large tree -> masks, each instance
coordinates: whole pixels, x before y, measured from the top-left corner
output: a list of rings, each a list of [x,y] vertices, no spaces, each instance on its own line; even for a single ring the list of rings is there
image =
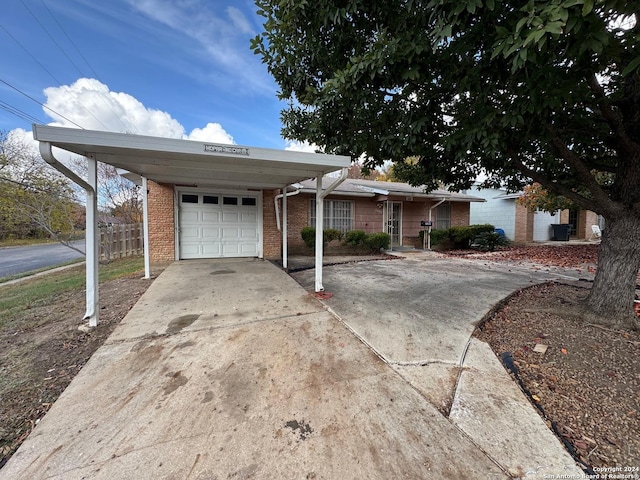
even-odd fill
[[[73,191],[67,180],[44,163],[34,146],[14,131],[10,133],[0,133],[0,238],[15,237],[15,238],[50,237],[79,252],[84,253],[72,244],[72,236],[75,226],[75,217],[79,206]]]
[[[369,168],[388,160],[396,161],[395,175],[432,190],[440,181],[454,189],[467,189],[481,172],[488,176],[487,185],[502,184],[515,191],[533,180],[582,207],[604,215],[606,223],[595,281],[585,306],[609,325],[639,327],[632,307],[640,257],[640,12],[637,2],[623,0],[532,0],[528,2],[491,0],[255,0],[264,21],[264,32],[252,41],[252,49],[260,55],[280,87],[279,98],[289,103],[282,113],[283,136],[324,146],[325,151],[365,157]],[[403,162],[409,156],[419,157],[414,164]]]

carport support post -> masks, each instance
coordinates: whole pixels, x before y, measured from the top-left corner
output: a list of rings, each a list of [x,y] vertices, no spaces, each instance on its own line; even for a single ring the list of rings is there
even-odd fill
[[[324,198],[331,194],[335,189],[347,179],[348,175],[348,168],[342,167],[340,177],[324,190],[322,189],[323,179],[323,173],[319,172],[316,178],[316,225],[315,248],[315,292],[325,291],[322,283],[323,277],[322,266],[323,250],[323,230],[324,220],[323,216],[324,212]]]
[[[86,203],[86,234],[85,238],[86,246],[86,311],[84,319],[89,321],[89,326],[96,327],[98,322],[99,311],[98,307],[99,299],[98,287],[99,283],[99,279],[98,275],[99,269],[99,237],[97,205],[97,162],[94,157],[86,156],[87,161],[88,183],[93,190],[87,190]]]
[[[283,194],[282,195],[282,256],[283,268],[286,270],[288,267],[288,242],[287,237],[288,233],[287,210],[287,186],[285,185],[282,190]]]
[[[150,266],[149,238],[148,211],[148,191],[147,178],[142,175],[143,203],[143,243],[144,251],[145,279],[149,279],[151,277]]]
[[[323,266],[322,262],[323,256],[323,214],[324,210],[323,206],[322,185],[323,173],[319,172],[316,178],[316,209],[315,256],[315,292],[320,292],[324,290],[322,282],[323,274],[322,270]]]

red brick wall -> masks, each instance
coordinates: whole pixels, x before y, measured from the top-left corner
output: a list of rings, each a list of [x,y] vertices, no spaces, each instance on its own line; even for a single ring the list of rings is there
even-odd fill
[[[277,259],[282,258],[282,234],[277,229],[274,200],[275,196],[281,192],[278,190],[263,190],[263,203],[262,207],[263,213],[263,257],[267,259]],[[280,215],[282,215],[281,207],[280,209]]]
[[[451,202],[451,226],[465,226],[469,225],[470,221],[470,203],[466,202]]]
[[[148,205],[149,227],[149,252],[151,262],[163,262],[175,260],[175,228],[174,205],[174,190],[172,185],[168,185],[158,184],[148,180]]]

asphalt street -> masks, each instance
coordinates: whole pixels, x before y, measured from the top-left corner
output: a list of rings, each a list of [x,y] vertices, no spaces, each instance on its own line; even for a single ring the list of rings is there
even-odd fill
[[[61,265],[76,259],[84,257],[83,255],[72,249],[59,243],[53,244],[46,244],[18,247],[12,247],[0,248],[0,278],[16,275],[54,266]],[[84,251],[85,249],[85,240],[79,240],[71,243],[76,247]]]

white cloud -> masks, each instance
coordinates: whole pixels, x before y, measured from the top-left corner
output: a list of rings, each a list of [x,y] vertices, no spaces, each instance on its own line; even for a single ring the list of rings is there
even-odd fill
[[[86,129],[156,136],[168,138],[179,138],[222,143],[234,143],[233,139],[219,123],[208,123],[204,128],[195,128],[187,135],[183,126],[167,112],[148,108],[133,96],[123,92],[111,92],[108,86],[95,79],[81,78],[72,84],[48,88],[43,91],[47,97],[44,112],[55,120],[51,125],[70,127],[81,127]]]
[[[315,144],[311,144],[307,141],[302,142],[294,140],[288,140],[284,150],[295,151],[315,153],[323,150]]]
[[[246,17],[242,12],[242,11],[235,7],[229,6],[226,11],[235,28],[244,34],[251,35],[255,34],[249,22]]]
[[[193,129],[191,133],[188,136],[184,137],[190,140],[207,141],[216,143],[231,144],[235,143],[233,139],[222,127],[219,123],[208,123],[203,129],[197,128]]]

